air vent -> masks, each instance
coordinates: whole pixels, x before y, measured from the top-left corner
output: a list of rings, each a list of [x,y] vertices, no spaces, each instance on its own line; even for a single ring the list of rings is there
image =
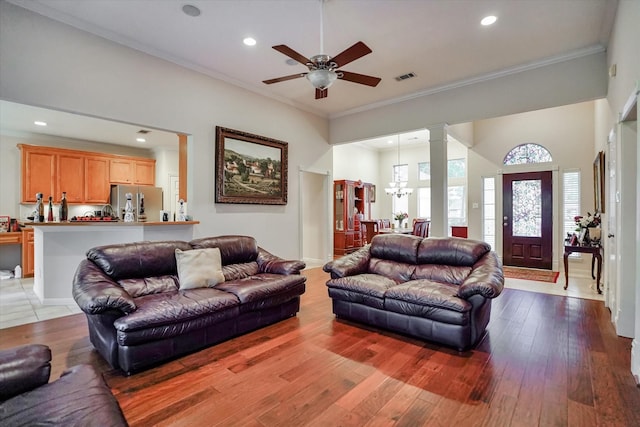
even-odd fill
[[[397,81],[401,81],[415,77],[416,77],[416,74],[412,72],[395,77],[396,82]]]
[[[139,134],[141,134],[145,135],[151,132],[152,131],[142,129],[136,132]]]

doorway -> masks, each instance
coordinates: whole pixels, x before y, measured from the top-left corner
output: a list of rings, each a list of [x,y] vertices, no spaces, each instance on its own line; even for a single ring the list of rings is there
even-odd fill
[[[503,175],[503,265],[544,269],[552,269],[553,251],[553,183],[551,171],[532,172],[508,174]]]
[[[327,172],[323,173],[306,170],[300,170],[300,253],[308,268],[321,266],[331,259],[333,245],[330,238],[332,229],[329,228],[331,214],[329,204],[330,176]]]

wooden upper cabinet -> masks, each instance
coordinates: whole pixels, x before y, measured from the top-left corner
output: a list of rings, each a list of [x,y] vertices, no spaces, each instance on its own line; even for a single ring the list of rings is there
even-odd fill
[[[52,199],[57,203],[61,202],[62,192],[66,192],[66,195],[68,203],[83,203],[85,199],[85,156],[81,154],[66,153],[62,153],[57,156],[57,178],[56,193]]]
[[[55,203],[59,203],[63,191],[67,193],[67,199],[69,203],[79,203],[102,204],[108,203],[110,196],[110,183],[121,184],[155,185],[155,160],[151,159],[119,156],[49,147],[18,144],[21,154],[21,172],[22,188],[21,203],[36,203],[36,193],[42,193],[45,201],[52,196]]]
[[[54,153],[38,150],[25,149],[25,146],[20,146],[22,153],[22,195],[21,200],[23,203],[36,202],[36,193],[42,193],[45,200],[50,196],[55,196],[55,186],[56,157]]]
[[[109,180],[110,168],[110,161],[108,157],[90,156],[85,159],[85,169],[86,183],[84,188],[85,192],[84,196],[86,203],[108,203],[110,196],[110,184]]]
[[[133,161],[129,159],[110,159],[110,176],[109,181],[112,183],[129,184],[133,184],[133,171],[134,173]]]
[[[134,163],[134,183],[140,185],[155,185],[155,160],[136,160]]]

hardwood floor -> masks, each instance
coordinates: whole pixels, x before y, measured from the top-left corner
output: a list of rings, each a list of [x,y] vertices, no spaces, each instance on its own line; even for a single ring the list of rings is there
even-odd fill
[[[103,371],[131,426],[173,425],[180,426],[460,426],[535,426],[539,425],[578,426],[640,426],[640,392],[630,372],[630,339],[616,337],[603,302],[506,289],[494,302],[489,332],[477,349],[462,353],[421,341],[334,319],[324,283],[328,276],[318,268],[306,270],[307,287],[298,316],[129,377],[110,369],[90,345],[84,314],[79,314],[0,330],[0,349],[31,342],[49,344],[53,353],[52,381],[68,366],[89,362]]]

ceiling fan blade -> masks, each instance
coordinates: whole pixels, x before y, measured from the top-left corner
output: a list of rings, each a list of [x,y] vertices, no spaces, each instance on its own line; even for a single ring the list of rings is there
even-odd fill
[[[326,98],[328,95],[328,90],[327,88],[323,89],[320,89],[316,88],[315,95],[315,99],[319,99]]]
[[[338,73],[340,79],[352,82],[366,85],[374,87],[378,85],[381,80],[381,78],[350,72],[340,70]],[[342,75],[340,78],[340,73]]]
[[[263,83],[267,84],[271,84],[284,81],[290,80],[301,77],[305,76],[307,73],[297,73],[297,74],[286,76],[281,77],[267,80],[264,80]]]
[[[277,45],[272,47],[272,48],[285,55],[289,57],[306,66],[312,61],[305,57],[294,50],[285,45]]]
[[[361,41],[359,41],[334,57],[330,61],[336,64],[336,68],[341,67],[372,52],[370,48]]]

